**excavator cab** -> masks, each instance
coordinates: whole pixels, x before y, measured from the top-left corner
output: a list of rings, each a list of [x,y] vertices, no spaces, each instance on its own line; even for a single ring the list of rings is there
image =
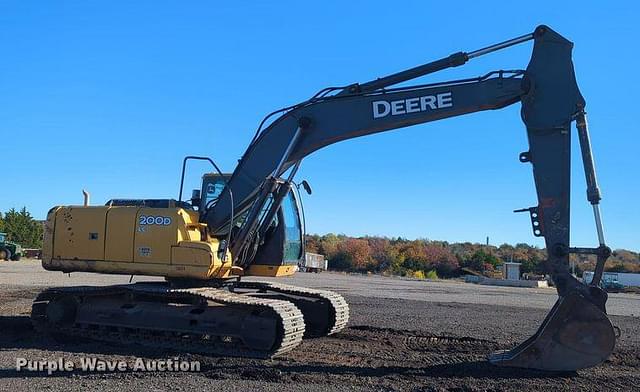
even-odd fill
[[[295,273],[295,268],[304,257],[304,236],[305,232],[304,219],[300,196],[297,187],[292,187],[284,198],[267,231],[257,248],[253,263],[247,271],[247,275],[272,276],[283,276]],[[203,177],[201,190],[199,196],[192,199],[192,203],[196,203],[201,211],[205,211],[217,202],[231,174],[206,173]],[[232,231],[238,230],[246,220],[247,211],[234,219]],[[267,212],[267,208],[263,208],[262,215]]]

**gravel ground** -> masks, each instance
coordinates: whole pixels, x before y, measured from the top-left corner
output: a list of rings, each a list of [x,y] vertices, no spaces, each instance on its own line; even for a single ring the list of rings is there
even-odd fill
[[[128,282],[129,277],[74,273],[69,276],[45,271],[34,261],[0,263],[0,391],[43,390],[83,391],[88,390],[146,391],[212,389],[221,391],[252,390],[278,391],[407,390],[466,391],[555,390],[619,391],[640,390],[640,296],[628,294],[612,294],[608,303],[612,321],[622,332],[615,352],[610,359],[599,367],[570,374],[552,375],[537,372],[494,368],[485,361],[486,354],[497,349],[510,348],[533,333],[555,300],[553,289],[531,289],[483,286],[450,282],[431,282],[373,276],[334,274],[300,274],[277,281],[296,285],[331,289],[342,293],[350,303],[352,316],[349,327],[334,336],[304,341],[298,349],[279,358],[265,361],[246,359],[209,357],[130,346],[116,346],[101,343],[59,341],[36,334],[29,325],[30,302],[42,288],[51,286],[115,284]],[[132,364],[137,357],[148,359],[177,358],[200,362],[201,371],[191,373],[169,372],[60,372],[52,374],[16,372],[16,358],[35,360],[54,360],[61,357],[77,364],[81,358],[96,357],[107,360],[122,360]]]

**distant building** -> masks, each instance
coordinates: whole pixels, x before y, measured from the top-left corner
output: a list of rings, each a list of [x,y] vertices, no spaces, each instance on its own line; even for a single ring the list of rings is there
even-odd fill
[[[503,279],[510,280],[520,280],[520,269],[521,263],[510,262],[507,262],[503,263],[502,268]]]

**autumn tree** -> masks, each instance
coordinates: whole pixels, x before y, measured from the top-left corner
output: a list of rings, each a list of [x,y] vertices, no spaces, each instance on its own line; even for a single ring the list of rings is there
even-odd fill
[[[337,254],[338,250],[338,244],[342,241],[339,237],[332,233],[330,233],[321,237],[321,244],[320,249],[322,254],[324,254],[330,261]]]
[[[452,277],[460,267],[457,259],[446,245],[433,243],[427,245],[425,248],[426,257],[431,263],[432,269],[434,269],[440,277]]]
[[[372,269],[373,266],[371,262],[371,249],[367,240],[354,238],[349,238],[338,244],[336,256],[334,258],[336,264],[341,266],[345,269],[350,269],[360,271],[364,271]]]
[[[321,248],[320,237],[317,235],[307,235],[306,237],[305,246],[305,250],[306,252],[315,253],[321,253]]]
[[[406,270],[415,271],[429,271],[432,267],[427,257],[425,244],[421,241],[415,240],[406,243],[400,247],[401,261],[400,267]]]
[[[451,244],[443,241],[432,241],[424,239],[410,240],[403,238],[368,237],[356,238],[333,234],[322,235],[307,235],[307,251],[324,254],[329,261],[329,268],[348,271],[367,271],[405,275],[428,275],[431,271],[442,277],[454,277],[462,273],[460,267],[468,268],[479,272],[493,271],[504,261],[511,261],[521,263],[521,272],[543,274],[545,261],[547,257],[545,249],[521,243],[515,245],[503,244],[498,247],[468,242]],[[605,271],[640,272],[640,253],[620,249],[615,251],[605,265]],[[575,265],[576,275],[581,276],[583,271],[594,270],[595,258],[591,255],[579,255],[571,254],[571,262]]]
[[[367,237],[366,239],[369,244],[372,260],[375,264],[375,270],[379,272],[389,269],[397,258],[398,254],[397,249],[392,245],[390,240],[386,238],[374,237]]]

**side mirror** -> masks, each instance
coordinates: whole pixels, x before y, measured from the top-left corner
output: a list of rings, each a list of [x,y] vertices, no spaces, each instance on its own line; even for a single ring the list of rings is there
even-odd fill
[[[312,194],[312,190],[310,186],[306,180],[303,180],[301,183],[301,184],[305,190],[308,195],[310,195]]]

